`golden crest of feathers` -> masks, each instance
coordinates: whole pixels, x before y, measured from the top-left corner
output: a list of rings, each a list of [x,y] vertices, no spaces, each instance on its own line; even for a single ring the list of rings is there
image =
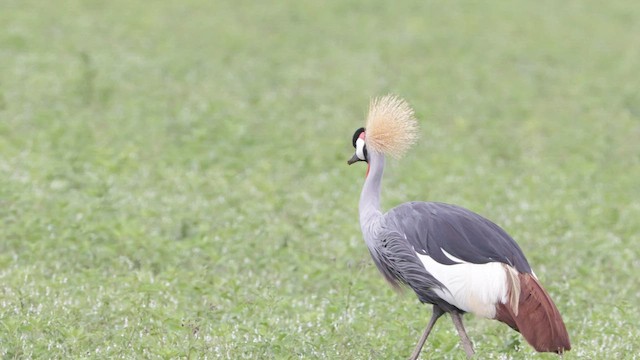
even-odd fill
[[[390,155],[396,158],[401,157],[416,141],[418,137],[418,126],[415,117],[414,111],[408,103],[400,97],[393,95],[386,95],[386,96],[375,98],[371,100],[366,125],[366,139],[367,149]]]

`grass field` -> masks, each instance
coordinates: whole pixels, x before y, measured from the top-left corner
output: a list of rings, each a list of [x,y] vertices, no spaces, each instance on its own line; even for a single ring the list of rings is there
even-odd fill
[[[382,195],[385,209],[408,200],[442,201],[465,206],[497,222],[515,237],[563,315],[574,347],[563,359],[640,359],[640,85],[640,6],[637,2],[565,1],[527,1],[403,2],[394,6],[384,1],[265,2],[255,1],[37,1],[0,0],[0,358],[399,359],[408,358],[431,313],[409,292],[398,296],[386,285],[371,262],[359,230],[357,204],[365,170],[362,164],[347,167],[353,131],[362,125],[370,97],[393,92],[407,99],[415,108],[421,124],[421,141],[403,160],[389,162]],[[554,355],[536,354],[517,333],[497,322],[466,316],[467,328],[480,359],[557,359]],[[464,358],[454,327],[448,319],[438,323],[425,348],[423,358]]]

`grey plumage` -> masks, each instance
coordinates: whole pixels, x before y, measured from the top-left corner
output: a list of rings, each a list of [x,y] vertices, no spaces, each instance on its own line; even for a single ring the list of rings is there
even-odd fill
[[[476,264],[484,264],[490,262],[500,262],[515,267],[520,273],[531,273],[530,265],[516,242],[501,228],[489,220],[471,211],[455,205],[433,202],[410,202],[391,209],[384,217],[386,223],[391,223],[393,228],[403,232],[411,246],[420,254],[428,255],[441,264],[452,265],[456,263],[444,254],[442,250],[464,261]]]
[[[379,241],[374,249],[370,249],[375,264],[386,279],[395,287],[399,287],[399,283],[409,286],[417,295],[420,300],[425,303],[436,304],[440,305],[444,309],[452,309],[451,305],[441,300],[433,291],[435,288],[444,289],[443,285],[425,269],[404,235],[394,230],[388,230],[383,227],[379,234]]]
[[[522,273],[531,273],[531,269],[521,249],[505,231],[491,221],[469,210],[453,205],[434,202],[410,202],[395,207],[379,218],[379,228],[373,247],[369,249],[375,264],[384,277],[395,289],[401,283],[410,287],[422,302],[437,305],[448,312],[456,308],[432,292],[434,288],[443,289],[443,285],[426,270],[416,253],[428,255],[441,264],[452,265],[456,263],[444,254],[443,250],[459,259],[476,264],[484,264],[490,262],[501,262],[514,267]]]

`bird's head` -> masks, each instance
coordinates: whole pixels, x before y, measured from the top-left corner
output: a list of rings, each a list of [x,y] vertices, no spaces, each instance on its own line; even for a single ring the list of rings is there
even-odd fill
[[[351,159],[347,161],[349,165],[359,161],[368,161],[367,157],[368,153],[365,141],[366,135],[365,128],[359,128],[354,133],[352,142],[355,149],[355,152]]]
[[[355,131],[352,142],[356,152],[348,162],[349,165],[359,161],[369,162],[369,151],[381,154],[388,154],[395,158],[399,158],[416,142],[418,130],[417,123],[414,115],[414,111],[406,101],[394,95],[389,95],[372,99],[370,105],[366,124],[366,128],[360,128]]]

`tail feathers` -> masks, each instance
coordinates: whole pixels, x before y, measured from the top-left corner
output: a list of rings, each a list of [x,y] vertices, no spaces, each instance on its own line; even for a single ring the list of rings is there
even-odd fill
[[[562,353],[571,349],[569,337],[565,325],[557,308],[546,291],[542,287],[536,278],[530,274],[518,274],[520,286],[520,294],[517,308],[507,300],[507,304],[498,304],[495,318],[521,333],[526,340],[539,352],[549,352]],[[509,300],[518,298],[510,295]]]

